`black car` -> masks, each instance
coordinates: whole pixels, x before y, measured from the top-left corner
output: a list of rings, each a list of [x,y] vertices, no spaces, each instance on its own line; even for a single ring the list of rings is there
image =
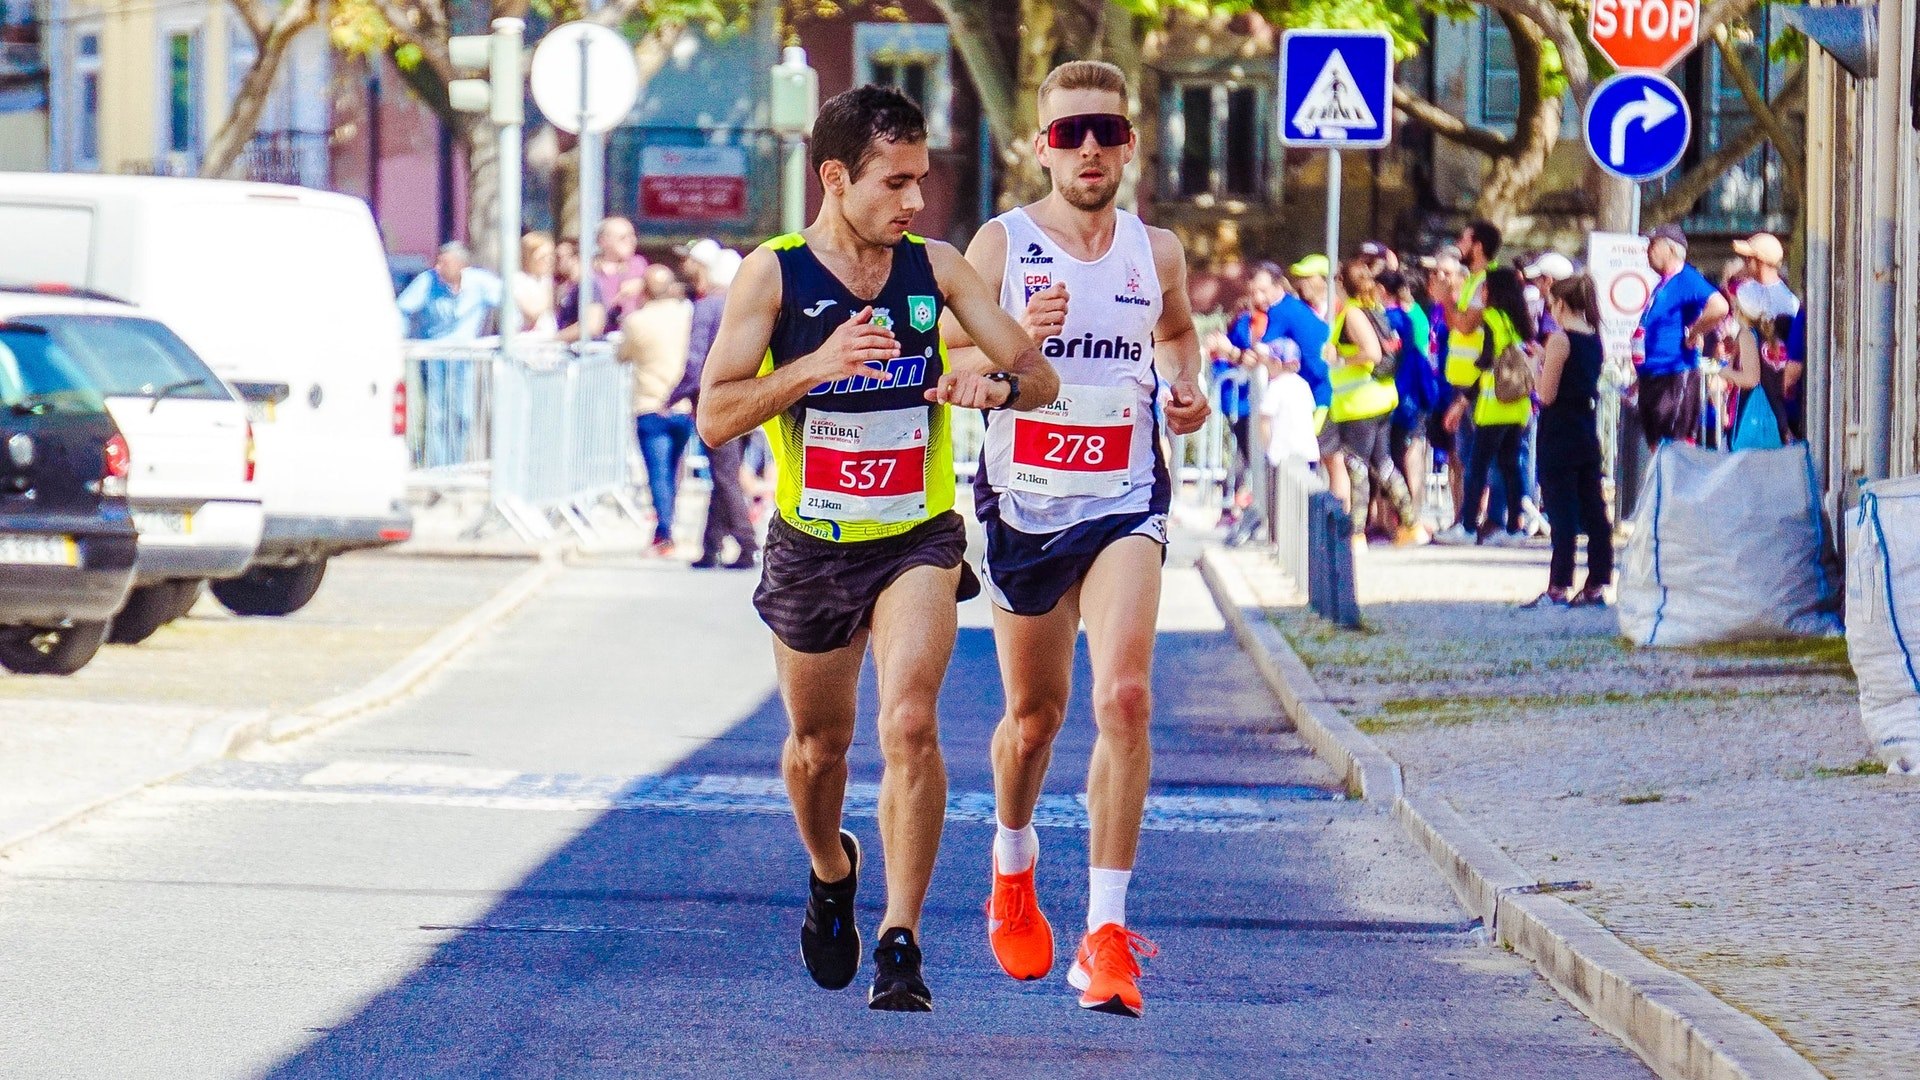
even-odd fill
[[[98,650],[133,581],[137,536],[125,498],[130,463],[127,447],[98,392],[45,330],[0,319],[0,666],[21,674],[70,674],[82,668]]]

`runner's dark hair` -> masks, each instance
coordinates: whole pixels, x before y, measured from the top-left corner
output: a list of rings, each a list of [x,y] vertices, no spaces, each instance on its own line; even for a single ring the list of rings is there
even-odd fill
[[[837,94],[822,105],[814,123],[810,143],[810,165],[817,176],[827,161],[838,161],[847,167],[850,179],[857,181],[877,151],[876,143],[882,140],[894,143],[921,143],[927,139],[927,124],[921,108],[896,88],[868,84]]]

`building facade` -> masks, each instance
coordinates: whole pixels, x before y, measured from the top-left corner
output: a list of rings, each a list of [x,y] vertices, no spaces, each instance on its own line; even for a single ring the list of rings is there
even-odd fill
[[[1814,445],[1830,512],[1839,513],[1856,501],[1858,481],[1920,473],[1920,54],[1920,16],[1910,1],[1877,0],[1878,34],[1872,37],[1870,54],[1878,69],[1869,78],[1850,74],[1826,51],[1810,49],[1808,114],[1807,303],[1809,334],[1809,436]]]

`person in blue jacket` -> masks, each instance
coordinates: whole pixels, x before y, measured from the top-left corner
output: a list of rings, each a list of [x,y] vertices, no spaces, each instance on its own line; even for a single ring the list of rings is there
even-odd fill
[[[1427,468],[1424,440],[1429,413],[1440,404],[1440,378],[1432,357],[1432,328],[1430,320],[1415,300],[1405,274],[1389,269],[1376,278],[1383,295],[1386,322],[1402,342],[1394,378],[1400,400],[1392,416],[1389,435],[1391,451],[1411,487],[1417,506],[1424,498],[1424,484]]]
[[[1244,351],[1261,342],[1273,346],[1276,356],[1285,351],[1277,343],[1289,341],[1298,352],[1301,365],[1300,374],[1314,393],[1316,426],[1322,424],[1332,396],[1324,350],[1329,334],[1327,325],[1309,304],[1290,290],[1279,266],[1268,261],[1257,264],[1250,279],[1250,309],[1239,314],[1226,332],[1231,343]],[[1297,271],[1318,259],[1322,272],[1319,277],[1323,289],[1325,260],[1319,256],[1311,256],[1293,269]]]

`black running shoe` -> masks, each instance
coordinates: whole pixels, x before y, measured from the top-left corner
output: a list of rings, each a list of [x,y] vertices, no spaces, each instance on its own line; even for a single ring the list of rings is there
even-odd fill
[[[855,920],[854,901],[858,883],[861,855],[859,841],[850,831],[842,830],[839,837],[851,863],[851,871],[843,881],[828,884],[809,872],[809,896],[801,933],[802,957],[808,972],[819,986],[832,990],[842,989],[851,983],[859,967],[861,943]]]
[[[933,1009],[931,994],[921,975],[922,955],[911,931],[903,928],[893,928],[883,932],[874,953],[877,970],[869,997],[869,1005],[872,1010],[909,1012],[929,1012]]]

